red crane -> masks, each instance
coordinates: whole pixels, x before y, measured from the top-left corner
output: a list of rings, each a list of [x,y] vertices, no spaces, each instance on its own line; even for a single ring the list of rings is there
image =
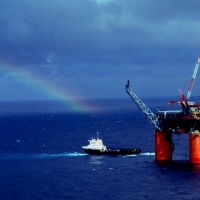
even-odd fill
[[[180,89],[179,91],[181,95],[181,101],[175,101],[173,100],[168,103],[173,106],[174,103],[177,103],[181,105],[183,109],[185,108],[200,107],[200,104],[195,102],[191,102],[189,101],[191,94],[194,84],[195,79],[197,74],[200,62],[200,56],[199,54],[196,65],[195,66],[193,74],[190,85],[187,95],[187,99],[184,94]]]
[[[199,66],[200,62],[200,54],[198,57],[197,63],[196,63],[192,78],[189,90],[187,94],[187,99],[188,101],[191,95],[192,90],[196,76]]]

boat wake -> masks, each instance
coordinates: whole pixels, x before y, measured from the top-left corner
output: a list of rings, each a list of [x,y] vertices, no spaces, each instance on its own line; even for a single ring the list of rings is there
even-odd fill
[[[125,155],[124,157],[133,157],[138,155],[139,154],[135,155],[137,154],[133,154],[129,155]]]
[[[87,156],[87,154],[78,153],[74,152],[76,153],[68,153],[54,154],[40,154],[32,156],[35,158],[46,158],[61,157],[76,157],[83,156]]]
[[[147,152],[145,153],[140,153],[141,155],[150,156],[154,156],[156,154],[153,152]]]
[[[69,153],[53,154],[45,154],[47,153],[41,154],[33,154],[17,153],[12,153],[14,154],[8,153],[4,153],[0,154],[0,160],[7,160],[24,159],[49,159],[59,157],[76,157],[87,156],[90,154],[83,153],[79,153],[75,152],[73,153]],[[136,155],[136,154],[128,155],[124,155],[121,157],[134,157],[139,155],[148,156],[153,156],[156,154],[152,152],[145,152],[147,153],[141,153]]]
[[[156,154],[153,152],[147,152],[145,153],[136,154],[128,155],[123,156],[126,157],[133,157],[141,155],[144,156],[154,156]]]
[[[75,153],[69,153],[53,154],[25,154],[21,153],[13,154],[4,153],[0,154],[0,160],[6,160],[23,159],[46,159],[58,157],[72,157],[87,156],[88,154],[79,153],[73,152]]]

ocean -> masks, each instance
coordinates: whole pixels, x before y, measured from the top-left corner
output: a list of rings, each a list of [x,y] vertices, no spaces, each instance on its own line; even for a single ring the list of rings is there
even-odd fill
[[[173,135],[173,141],[175,145],[175,149],[173,155],[174,162],[169,165],[160,165],[155,163],[154,136],[154,130],[136,106],[130,99],[126,100],[121,99],[119,100],[96,100],[89,102],[98,107],[97,111],[81,112],[74,112],[66,109],[58,102],[0,102],[0,125],[1,129],[0,150],[0,199],[5,200],[31,200],[35,199],[46,200],[59,200],[63,199],[70,200],[117,200],[124,200],[131,199],[136,200],[175,199],[188,200],[195,199],[200,199],[200,173],[192,168],[189,163],[189,157],[188,134],[177,135]],[[82,150],[82,146],[87,145],[88,141],[91,137],[96,137],[97,131],[99,136],[107,147],[125,147],[142,148],[142,153],[138,155],[124,156],[112,156],[104,155],[98,156],[88,155]],[[167,99],[150,99],[145,99],[145,103],[154,111],[160,106],[167,108]]]

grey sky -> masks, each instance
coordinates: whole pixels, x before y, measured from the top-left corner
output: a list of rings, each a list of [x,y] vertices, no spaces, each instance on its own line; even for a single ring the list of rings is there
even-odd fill
[[[47,99],[51,97],[43,93],[32,86],[19,78],[28,77],[32,79],[32,85],[36,81],[39,85],[44,83],[44,88],[54,85],[62,91],[73,92],[69,96],[77,98],[128,98],[124,90],[124,85],[129,78],[133,89],[140,97],[149,96],[179,96],[178,89],[182,89],[186,81],[191,79],[191,72],[195,65],[200,50],[199,46],[200,36],[200,2],[196,0],[185,1],[181,0],[138,0],[40,0],[0,0],[0,67],[5,69],[0,71],[0,87],[1,95],[0,100]],[[197,75],[194,88],[193,95],[200,95],[198,88],[200,81],[200,75]],[[23,76],[12,78],[12,70]],[[186,85],[186,93],[190,85]]]

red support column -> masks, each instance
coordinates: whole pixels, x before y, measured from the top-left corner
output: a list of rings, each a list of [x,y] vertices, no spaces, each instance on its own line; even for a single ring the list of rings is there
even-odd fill
[[[189,133],[189,142],[190,158],[190,163],[195,164],[200,164],[200,133],[197,129],[196,131],[192,132]]]
[[[171,134],[167,135],[167,137],[166,138],[166,133],[164,132],[155,132],[155,160],[158,162],[163,163],[167,162],[172,161],[172,141]]]

